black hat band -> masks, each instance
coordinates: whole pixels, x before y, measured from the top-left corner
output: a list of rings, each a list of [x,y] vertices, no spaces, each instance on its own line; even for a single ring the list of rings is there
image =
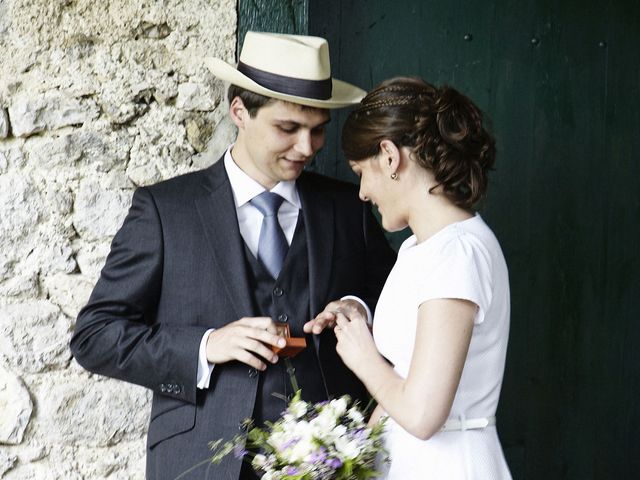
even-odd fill
[[[263,87],[281,93],[296,96],[321,100],[327,100],[331,98],[332,92],[332,82],[331,78],[323,80],[315,80],[301,79],[267,72],[245,64],[240,61],[237,66],[237,70],[249,78]]]

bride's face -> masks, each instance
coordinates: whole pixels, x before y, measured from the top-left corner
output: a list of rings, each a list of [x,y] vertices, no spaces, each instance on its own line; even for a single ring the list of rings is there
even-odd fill
[[[403,230],[407,225],[407,220],[402,213],[403,202],[398,181],[391,178],[391,171],[386,166],[382,155],[377,155],[367,159],[356,161],[349,161],[349,165],[354,173],[360,177],[360,185],[359,196],[362,201],[369,202],[376,206],[382,218],[382,227],[389,232]]]

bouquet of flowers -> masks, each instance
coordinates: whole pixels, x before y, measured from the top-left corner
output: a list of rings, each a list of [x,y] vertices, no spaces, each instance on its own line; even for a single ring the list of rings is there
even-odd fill
[[[367,427],[363,414],[356,403],[352,403],[349,396],[314,404],[302,401],[299,389],[281,417],[274,423],[268,422],[264,429],[249,425],[247,435],[238,436],[224,444],[220,441],[210,443],[215,456],[210,460],[215,463],[232,452],[238,457],[253,456],[252,467],[262,473],[262,480],[340,480],[376,478],[375,465],[376,455],[385,454],[382,442],[384,420],[371,428]]]

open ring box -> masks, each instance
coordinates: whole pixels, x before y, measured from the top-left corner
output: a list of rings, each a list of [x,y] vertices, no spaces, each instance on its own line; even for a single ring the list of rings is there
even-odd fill
[[[303,337],[291,337],[289,325],[286,323],[276,323],[277,334],[286,339],[286,345],[282,348],[273,346],[271,347],[272,351],[281,357],[293,357],[295,356],[306,347],[306,339]]]

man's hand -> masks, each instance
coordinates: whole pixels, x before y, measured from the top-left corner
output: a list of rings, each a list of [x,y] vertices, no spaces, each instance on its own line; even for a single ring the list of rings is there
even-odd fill
[[[259,370],[264,370],[268,367],[263,360],[273,363],[278,362],[278,356],[271,350],[270,346],[284,347],[286,343],[282,337],[278,336],[275,325],[272,319],[268,317],[244,317],[210,333],[208,338],[206,348],[208,363],[219,364],[235,360],[239,361]]]
[[[345,300],[337,300],[330,303],[326,306],[324,310],[313,319],[306,323],[303,327],[304,333],[320,334],[326,328],[333,328],[336,323],[337,314],[341,313],[349,319],[354,319],[359,318],[364,319],[366,324],[367,316],[365,308],[358,301],[351,299]]]

